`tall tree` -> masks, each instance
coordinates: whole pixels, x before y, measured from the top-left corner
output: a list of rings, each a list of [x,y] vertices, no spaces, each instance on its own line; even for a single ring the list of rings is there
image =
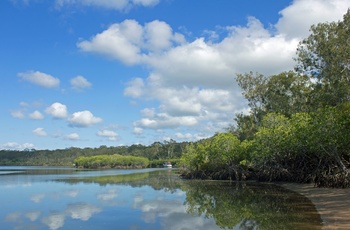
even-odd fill
[[[321,23],[317,25],[313,25],[310,30],[312,35],[300,42],[297,51],[297,64],[296,69],[299,73],[311,75],[314,78],[316,83],[313,98],[316,98],[315,104],[320,107],[326,105],[336,106],[346,101],[350,101],[350,16],[350,8],[343,17],[343,21],[328,23]]]

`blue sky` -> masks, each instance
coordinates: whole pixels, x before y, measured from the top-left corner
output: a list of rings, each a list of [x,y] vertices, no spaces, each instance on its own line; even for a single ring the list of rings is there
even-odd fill
[[[270,75],[293,69],[295,52],[299,41],[308,36],[310,25],[321,22],[341,20],[350,5],[350,0],[249,0],[243,1],[221,0],[92,0],[1,0],[0,5],[0,74],[1,80],[0,149],[59,149],[73,147],[91,147],[139,144],[149,145],[156,141],[174,140],[178,142],[194,141],[211,136],[233,123],[234,114],[249,111],[235,80],[236,74],[252,71]]]

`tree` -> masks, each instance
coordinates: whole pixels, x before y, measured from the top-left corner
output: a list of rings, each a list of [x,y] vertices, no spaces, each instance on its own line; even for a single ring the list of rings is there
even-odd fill
[[[259,125],[265,112],[265,97],[267,90],[266,84],[268,80],[269,79],[265,76],[261,74],[257,73],[254,75],[251,71],[250,73],[242,74],[238,74],[236,78],[238,85],[242,88],[244,97],[248,100],[248,104],[251,110],[253,116],[254,122],[255,123]]]
[[[314,89],[314,94],[313,98],[316,98],[315,104],[318,106],[326,106],[324,105],[336,106],[342,103],[350,100],[350,15],[350,8],[343,17],[343,21],[328,23],[321,23],[317,25],[313,25],[310,30],[311,34],[309,37],[301,41],[298,47],[296,60],[297,62],[296,70],[302,74],[307,74],[314,78],[316,83]]]
[[[258,74],[248,73],[250,74],[238,74],[236,80],[243,90],[243,94],[248,101],[251,111],[250,115],[238,114],[236,115],[235,119],[237,126],[229,129],[229,131],[236,134],[240,140],[251,140],[258,129],[265,115],[269,113],[279,113],[288,117],[297,112],[303,112],[308,111],[311,109],[309,100],[311,91],[312,91],[310,79],[305,75],[290,71],[268,77]]]
[[[299,112],[304,112],[309,111],[309,96],[312,89],[310,86],[310,79],[306,75],[298,74],[292,71],[288,71],[290,72],[285,72],[269,77],[266,86],[265,104],[264,103],[266,113],[274,112],[282,114],[289,117],[293,114]]]

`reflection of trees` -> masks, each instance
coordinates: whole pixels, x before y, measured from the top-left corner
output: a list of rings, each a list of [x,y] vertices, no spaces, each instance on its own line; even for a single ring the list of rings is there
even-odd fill
[[[163,190],[171,192],[176,192],[180,189],[186,192],[185,204],[188,212],[193,215],[204,216],[207,218],[213,218],[218,226],[222,228],[257,229],[320,229],[321,223],[320,217],[311,201],[297,193],[288,190],[278,186],[269,184],[261,184],[250,182],[242,183],[238,183],[218,181],[204,181],[182,180],[178,177],[176,170],[158,170],[145,173],[140,173],[121,175],[93,177],[75,178],[63,181],[70,183],[99,183],[100,185],[115,184],[120,184],[135,187],[149,186],[156,190]]]
[[[223,228],[231,228],[236,227],[243,229],[320,229],[321,223],[320,217],[311,201],[305,197],[280,187],[272,185],[251,183],[237,184],[232,184],[228,182],[185,181],[183,188],[187,193],[185,204],[188,206],[187,211],[193,215],[204,215],[208,218],[214,218],[217,225]]]
[[[67,183],[81,183],[79,182],[88,183],[97,183],[101,185],[114,184],[118,184],[127,185],[135,187],[149,186],[156,190],[163,190],[173,192],[180,188],[181,181],[177,174],[176,175],[177,170],[157,170],[144,173],[137,173],[117,175],[100,176],[92,177],[71,178],[65,179],[59,179],[59,181],[63,181]]]

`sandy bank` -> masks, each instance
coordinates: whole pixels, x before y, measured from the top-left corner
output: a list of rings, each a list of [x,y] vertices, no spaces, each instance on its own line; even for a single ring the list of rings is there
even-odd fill
[[[341,230],[345,229],[350,230],[350,189],[341,189],[319,188],[314,188],[313,185],[307,184],[291,184],[287,183],[285,184],[279,184],[287,189],[292,190],[301,194],[305,196],[311,200],[315,206],[320,215],[324,225],[323,229],[329,230],[334,229]]]

